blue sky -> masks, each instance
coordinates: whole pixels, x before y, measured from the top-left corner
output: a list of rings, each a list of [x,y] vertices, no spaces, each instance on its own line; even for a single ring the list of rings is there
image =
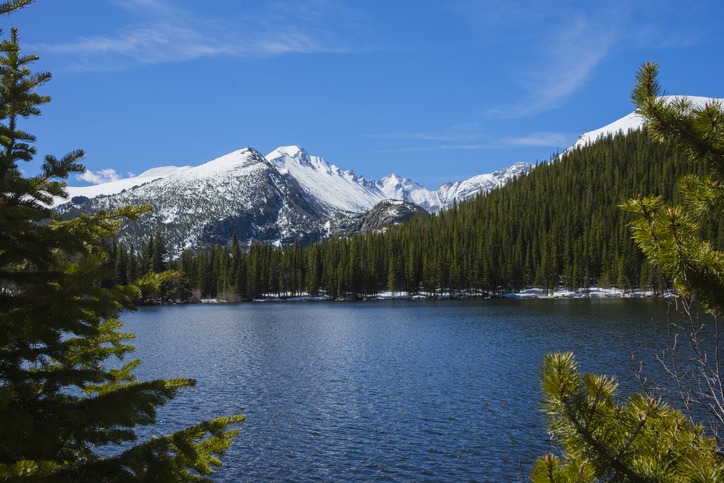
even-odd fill
[[[455,0],[437,1],[389,0],[341,1],[151,0],[42,0],[0,21],[4,32],[17,25],[25,52],[41,55],[36,69],[52,71],[54,79],[42,89],[53,98],[40,118],[27,121],[25,129],[38,135],[38,153],[60,156],[78,147],[86,151],[85,164],[97,180],[166,165],[197,165],[244,146],[267,153],[279,146],[297,144],[339,166],[375,180],[393,171],[434,189],[446,181],[458,180],[521,162],[543,161],[572,144],[579,135],[618,119],[633,110],[629,97],[637,67],[648,59],[659,63],[666,93],[724,97],[724,7],[720,0],[578,1]],[[71,185],[85,184],[72,178]]]

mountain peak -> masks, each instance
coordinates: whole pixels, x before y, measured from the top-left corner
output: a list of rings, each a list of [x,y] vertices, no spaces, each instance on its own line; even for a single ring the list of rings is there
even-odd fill
[[[432,191],[416,182],[393,173],[385,176],[374,184],[384,194],[386,198],[394,200],[400,200],[418,205],[427,210],[432,212],[436,212],[443,208],[436,192]]]
[[[266,156],[267,159],[272,160],[280,158],[290,159],[295,161],[302,166],[312,167],[312,161],[310,156],[304,148],[296,145],[291,145],[289,146],[282,146],[277,148]]]
[[[390,173],[381,178],[378,182],[378,184],[382,184],[383,185],[392,183],[394,184],[398,184],[404,182],[406,179],[394,173]]]
[[[182,176],[189,177],[201,177],[203,178],[219,174],[223,175],[232,172],[243,171],[254,168],[261,164],[268,164],[265,158],[256,149],[245,147],[219,157],[200,165],[184,171]]]

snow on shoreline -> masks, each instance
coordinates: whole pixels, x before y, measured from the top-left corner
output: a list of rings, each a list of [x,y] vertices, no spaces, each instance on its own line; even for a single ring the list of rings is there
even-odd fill
[[[400,291],[384,291],[372,296],[365,297],[362,301],[401,300],[438,300],[483,298],[512,299],[619,299],[668,297],[676,295],[670,292],[658,294],[650,290],[625,290],[614,288],[594,288],[580,289],[575,291],[565,290],[557,290],[552,292],[539,288],[532,288],[517,292],[511,292],[495,295],[479,292],[432,293],[411,294]],[[326,295],[315,296],[303,295],[298,296],[284,295],[270,295],[252,300],[257,303],[272,302],[311,302],[350,301],[350,299],[342,298],[335,299]],[[202,299],[200,303],[205,304],[228,303],[221,299]]]
[[[544,299],[577,298],[593,298],[597,299],[604,298],[649,298],[657,296],[652,290],[644,291],[640,290],[626,291],[621,289],[613,288],[606,289],[593,287],[595,288],[583,289],[572,291],[558,290],[550,293],[543,289],[534,288],[525,290],[520,292],[508,293],[501,295],[504,298],[529,299],[527,298]]]

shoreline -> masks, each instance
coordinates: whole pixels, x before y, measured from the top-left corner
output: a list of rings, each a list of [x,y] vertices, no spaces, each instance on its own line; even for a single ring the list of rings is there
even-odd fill
[[[412,294],[396,291],[383,291],[375,295],[358,298],[335,298],[324,295],[313,296],[307,295],[293,296],[277,295],[240,301],[230,301],[222,299],[204,299],[194,302],[176,302],[180,304],[212,304],[290,302],[352,302],[402,300],[438,300],[513,299],[622,299],[665,298],[675,296],[674,292],[655,293],[651,290],[625,290],[613,288],[606,289],[594,288],[574,290],[558,290],[550,292],[544,289],[536,288],[532,288],[517,292],[508,292],[500,294],[493,294],[478,291],[470,292],[462,291],[451,293],[424,293]]]

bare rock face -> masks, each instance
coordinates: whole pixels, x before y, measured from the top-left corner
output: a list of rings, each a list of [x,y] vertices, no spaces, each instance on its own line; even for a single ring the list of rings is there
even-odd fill
[[[350,236],[356,233],[364,233],[372,231],[381,231],[409,220],[418,216],[429,216],[428,212],[421,207],[411,203],[397,200],[386,200],[379,203],[368,212],[362,213],[340,212],[330,219],[328,231],[330,235],[343,236]]]

